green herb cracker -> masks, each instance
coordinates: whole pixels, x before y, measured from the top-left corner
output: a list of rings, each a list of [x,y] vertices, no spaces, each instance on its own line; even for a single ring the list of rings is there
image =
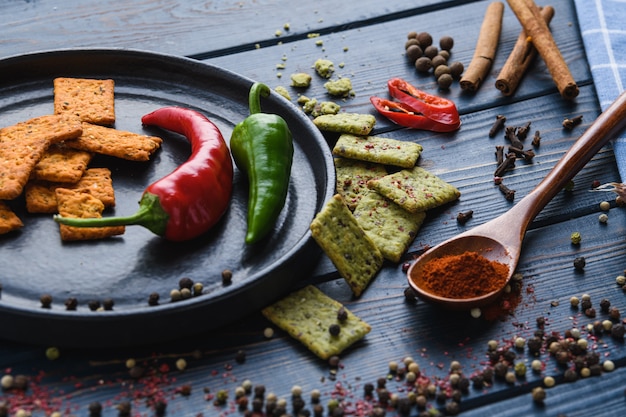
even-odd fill
[[[426,216],[425,212],[412,213],[404,209],[393,202],[388,200],[376,192],[371,192],[361,198],[353,214],[361,227],[376,245],[386,259],[397,263],[413,241]]]
[[[324,114],[313,119],[313,122],[320,130],[325,131],[341,133],[349,133],[357,135],[368,135],[374,127],[376,120],[374,116],[367,114],[345,113],[339,113],[337,114]]]
[[[367,183],[369,180],[382,177],[388,174],[387,170],[383,165],[365,162],[351,159],[335,158],[334,162],[336,173],[336,189],[350,210],[354,210],[362,196],[370,192]]]
[[[460,195],[460,190],[424,169],[416,166],[412,170],[405,169],[393,174],[388,175],[379,179],[370,180],[368,183],[369,188],[375,190],[387,198],[395,202],[406,210],[414,213],[427,210],[447,203],[456,200]]]
[[[310,226],[312,236],[334,264],[340,274],[347,282],[355,296],[360,296],[371,280],[382,267],[384,259],[380,251],[360,227],[357,221],[339,194],[335,194],[313,220]]]
[[[371,330],[371,326],[346,309],[341,304],[326,295],[316,287],[310,285],[293,293],[262,310],[262,314],[277,326],[305,345],[308,349],[321,358],[326,359],[339,354],[351,345],[364,337]],[[331,325],[338,326],[339,332],[334,336],[329,329]],[[342,316],[340,321],[338,314],[341,310]]]
[[[416,163],[423,149],[423,147],[417,143],[373,136],[359,136],[351,134],[341,134],[333,149],[333,154],[337,156],[371,162],[396,166],[404,168],[412,168]]]

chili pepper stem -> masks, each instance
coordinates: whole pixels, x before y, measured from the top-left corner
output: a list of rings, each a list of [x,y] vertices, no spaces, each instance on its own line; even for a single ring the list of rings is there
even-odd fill
[[[87,218],[77,218],[65,217],[58,215],[54,215],[53,219],[58,223],[70,226],[79,227],[99,227],[116,226],[139,225],[144,227],[156,234],[162,236],[165,232],[169,216],[163,209],[158,198],[155,194],[148,193],[144,193],[140,202],[140,206],[138,211],[132,215],[121,217]]]
[[[254,114],[261,113],[260,97],[268,97],[270,94],[270,90],[268,86],[262,83],[257,83],[253,84],[250,90],[249,95],[249,106],[250,114]]]

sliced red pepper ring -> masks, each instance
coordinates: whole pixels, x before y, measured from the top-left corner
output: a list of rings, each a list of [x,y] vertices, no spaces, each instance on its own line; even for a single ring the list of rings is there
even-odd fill
[[[416,88],[404,80],[399,78],[393,78],[388,81],[388,87],[390,95],[413,110],[414,112],[419,113],[430,119],[435,120],[443,124],[448,124],[452,125],[459,124],[459,114],[455,103],[450,100],[424,92]]]
[[[426,130],[437,132],[450,132],[458,129],[461,123],[459,118],[455,123],[442,123],[417,112],[407,104],[374,96],[369,99],[378,112],[392,121],[397,124],[405,127],[417,129]]]

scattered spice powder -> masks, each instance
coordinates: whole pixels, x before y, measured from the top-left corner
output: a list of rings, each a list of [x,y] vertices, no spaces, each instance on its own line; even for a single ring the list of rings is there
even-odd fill
[[[466,252],[459,255],[450,255],[433,259],[426,263],[418,280],[418,285],[431,293],[448,298],[473,298],[488,294],[503,287],[508,277],[509,269],[507,265],[494,261],[489,260],[476,252]]]

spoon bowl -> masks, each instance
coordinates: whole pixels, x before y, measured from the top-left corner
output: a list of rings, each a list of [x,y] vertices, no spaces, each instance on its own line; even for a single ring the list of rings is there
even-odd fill
[[[599,116],[563,156],[541,182],[527,195],[505,213],[483,224],[449,239],[423,253],[408,269],[407,276],[409,284],[423,300],[438,304],[449,309],[469,309],[486,305],[496,300],[510,280],[517,266],[525,234],[530,223],[545,206],[586,164],[609,140],[616,138],[626,125],[626,92],[622,92],[620,96]],[[506,280],[499,289],[478,297],[468,298],[451,298],[430,292],[422,284],[422,273],[425,265],[434,259],[461,254],[467,252],[477,253],[491,261],[495,261],[507,265],[509,269]]]
[[[518,260],[512,257],[506,246],[490,237],[475,235],[458,236],[443,243],[424,253],[420,258],[409,267],[408,273],[410,286],[414,289],[420,298],[442,305],[450,309],[469,309],[486,305],[496,300],[510,280]],[[460,255],[466,252],[476,252],[488,260],[502,263],[508,266],[509,272],[504,285],[496,290],[477,297],[465,298],[451,298],[442,296],[426,290],[421,281],[422,271],[425,265],[433,259],[449,256]]]

